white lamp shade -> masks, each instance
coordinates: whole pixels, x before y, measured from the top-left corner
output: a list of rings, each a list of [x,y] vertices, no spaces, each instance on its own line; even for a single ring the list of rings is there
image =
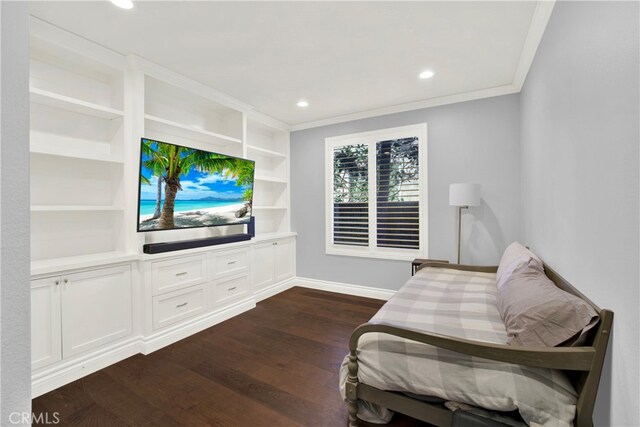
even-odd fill
[[[480,184],[462,183],[457,183],[455,184],[450,184],[449,199],[449,204],[452,206],[480,206]]]

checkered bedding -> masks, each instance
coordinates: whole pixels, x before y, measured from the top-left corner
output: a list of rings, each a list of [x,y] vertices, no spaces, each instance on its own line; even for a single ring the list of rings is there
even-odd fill
[[[370,333],[361,337],[358,345],[359,381],[382,390],[407,392],[427,396],[434,396],[453,402],[458,402],[498,411],[518,410],[527,424],[540,424],[548,426],[570,426],[574,417],[577,393],[563,372],[555,370],[528,367],[474,357],[379,333]],[[507,334],[496,305],[495,274],[429,267],[421,270],[406,283],[380,310],[371,320],[446,335],[493,343],[506,344]],[[360,401],[358,417],[366,421],[380,423],[387,423],[393,414],[388,409]],[[347,356],[340,370],[340,390],[344,398],[347,373]]]

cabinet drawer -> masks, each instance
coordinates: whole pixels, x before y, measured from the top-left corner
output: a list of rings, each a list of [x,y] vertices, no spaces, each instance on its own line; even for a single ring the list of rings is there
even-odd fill
[[[157,295],[206,282],[206,268],[205,255],[194,256],[155,262],[152,263],[152,283],[153,295]]]
[[[157,296],[153,298],[153,325],[154,329],[159,329],[196,315],[205,311],[205,285],[198,285],[189,288]]]
[[[214,292],[216,305],[232,300],[245,294],[248,288],[248,274],[244,274],[242,275],[220,280],[215,283],[215,288]]]
[[[213,254],[213,273],[214,277],[219,277],[242,272],[247,268],[248,262],[248,252],[245,248],[240,250],[228,251]]]

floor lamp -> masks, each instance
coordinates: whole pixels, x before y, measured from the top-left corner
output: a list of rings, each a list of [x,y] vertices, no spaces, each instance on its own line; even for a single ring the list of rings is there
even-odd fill
[[[466,209],[471,206],[480,206],[480,184],[460,183],[450,184],[449,199],[449,205],[458,207],[458,225],[457,248],[457,263],[460,264],[461,229],[461,219],[462,209]]]

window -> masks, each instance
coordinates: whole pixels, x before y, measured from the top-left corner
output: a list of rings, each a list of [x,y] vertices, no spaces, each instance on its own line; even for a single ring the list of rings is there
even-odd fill
[[[426,139],[426,125],[422,124],[330,138],[325,139],[326,191],[326,253],[331,254],[396,259],[410,259],[427,254]]]

